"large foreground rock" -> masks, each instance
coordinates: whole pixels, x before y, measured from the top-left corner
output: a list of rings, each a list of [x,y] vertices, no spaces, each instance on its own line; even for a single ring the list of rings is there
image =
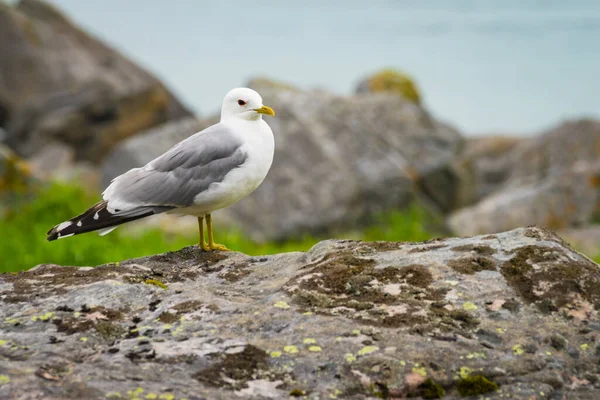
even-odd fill
[[[599,221],[600,214],[600,121],[583,119],[565,122],[533,139],[522,141],[514,146],[502,157],[497,157],[490,171],[495,171],[498,181],[492,186],[494,190],[475,205],[459,210],[448,219],[452,231],[461,235],[471,235],[483,233],[498,232],[524,225],[536,225],[556,229],[582,226]],[[480,164],[480,171],[485,171],[485,166]]]
[[[23,0],[13,7],[0,1],[0,127],[6,130],[6,142],[23,156],[30,157],[49,143],[56,142],[66,143],[75,148],[77,158],[99,162],[119,141],[148,128],[190,114],[156,78],[117,52],[81,30],[46,1]]]
[[[415,397],[456,399],[462,395],[483,395],[488,399],[597,399],[600,326],[600,266],[569,248],[560,238],[542,229],[530,228],[481,237],[435,240],[423,243],[366,243],[355,241],[323,241],[308,252],[252,257],[237,253],[203,253],[192,247],[175,252],[92,268],[71,268],[45,264],[25,273],[0,275],[0,399],[97,399],[116,398],[177,399],[286,398],[300,395],[312,399],[346,399]]]
[[[249,83],[276,112],[276,117],[266,119],[275,134],[276,151],[273,165],[265,181],[253,194],[234,206],[219,212],[218,222],[226,219],[257,240],[281,240],[307,233],[320,234],[356,227],[367,223],[378,212],[400,209],[416,201],[438,212],[448,212],[454,208],[458,184],[452,162],[464,140],[458,132],[432,118],[424,109],[396,94],[367,94],[345,97],[319,91],[303,91],[260,78]],[[139,167],[181,139],[179,135],[166,134],[161,142],[157,141],[157,132],[151,132],[120,145],[103,166],[105,185],[116,175],[133,166],[131,160],[115,163],[114,159],[134,160]],[[207,122],[216,122],[215,117]]]

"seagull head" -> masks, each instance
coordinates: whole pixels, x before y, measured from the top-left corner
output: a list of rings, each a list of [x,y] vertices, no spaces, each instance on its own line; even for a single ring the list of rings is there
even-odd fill
[[[254,90],[247,88],[237,88],[228,92],[223,101],[221,113],[221,121],[225,121],[232,118],[239,118],[247,120],[260,120],[263,114],[273,116],[275,115],[274,111],[270,107],[263,105],[261,96]]]

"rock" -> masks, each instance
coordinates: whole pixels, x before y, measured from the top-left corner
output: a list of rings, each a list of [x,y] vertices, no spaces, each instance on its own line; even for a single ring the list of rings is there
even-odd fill
[[[49,143],[62,142],[75,148],[77,159],[98,162],[120,141],[141,131],[190,114],[156,78],[117,52],[78,28],[48,2],[35,0],[22,0],[16,6],[0,5],[0,120],[0,126],[6,130],[6,143],[24,157],[30,157]]]
[[[184,398],[286,398],[290,395],[312,399],[333,397],[349,399],[433,396],[455,399],[462,393],[490,398],[534,398],[542,392],[546,398],[594,399],[599,355],[593,348],[600,337],[597,312],[600,307],[600,267],[565,244],[558,236],[538,228],[523,228],[499,234],[467,238],[438,239],[422,243],[323,241],[306,253],[289,253],[254,258],[235,252],[203,253],[193,246],[174,252],[91,268],[40,265],[27,272],[0,275],[0,398],[30,398]],[[511,307],[487,307],[504,302]]]
[[[65,144],[56,142],[58,143],[49,143],[28,159],[30,165],[34,174],[41,179],[47,180],[52,178],[53,172],[59,169],[69,169],[75,162],[75,152],[73,148]]]
[[[402,95],[407,100],[416,104],[421,104],[421,97],[418,89],[413,79],[404,73],[393,69],[384,69],[360,81],[356,89],[356,94],[367,93],[389,92]]]
[[[397,96],[383,93],[344,97],[325,92],[306,92],[260,78],[247,84],[262,94],[265,103],[275,108],[277,116],[268,120],[275,134],[276,151],[273,165],[265,181],[252,195],[235,205],[218,213],[216,220],[240,227],[255,240],[282,240],[307,233],[320,234],[359,227],[366,224],[380,212],[400,209],[416,201],[440,214],[453,209],[457,190],[457,179],[451,164],[464,139],[457,131],[432,119],[424,109]],[[158,130],[130,140],[120,145],[104,164],[104,186],[115,176],[134,166],[141,166],[198,128],[186,130],[183,135],[175,134],[180,127],[174,124],[166,127],[167,133]],[[207,126],[219,120],[215,117],[199,124]],[[158,136],[166,140],[159,143]]]
[[[512,165],[504,183],[492,193],[473,206],[459,210],[449,217],[448,223],[453,232],[463,235],[502,231],[524,225],[538,225],[556,229],[583,226],[598,219],[600,215],[600,159],[598,155],[600,151],[600,121],[588,120],[568,121],[544,133],[535,139],[523,141],[514,147],[507,156]]]
[[[455,162],[455,166],[460,178],[459,186],[460,190],[457,206],[464,207],[477,202],[499,189],[508,179],[514,165],[511,155],[514,148],[528,139],[506,136],[489,136],[469,138],[466,140],[462,151]]]

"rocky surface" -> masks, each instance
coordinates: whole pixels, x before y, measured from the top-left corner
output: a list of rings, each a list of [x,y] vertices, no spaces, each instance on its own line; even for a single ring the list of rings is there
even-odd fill
[[[459,194],[456,206],[462,207],[469,206],[474,204],[496,191],[504,185],[511,174],[514,163],[512,159],[512,150],[529,139],[502,135],[484,136],[467,138],[461,152],[454,163],[459,176]]]
[[[307,233],[322,234],[363,226],[378,212],[401,209],[415,200],[441,214],[453,209],[457,192],[457,179],[452,163],[463,141],[461,135],[453,129],[436,121],[422,108],[395,94],[378,93],[344,97],[321,91],[304,91],[264,79],[258,79],[247,84],[262,95],[264,103],[274,108],[277,116],[267,119],[275,135],[276,151],[273,165],[265,181],[252,195],[235,205],[218,213],[217,221],[226,221],[241,228],[255,240],[281,240]],[[103,181],[106,185],[114,176],[133,166],[143,165],[181,139],[181,135],[167,134],[157,131],[129,141],[119,146],[105,164]],[[199,124],[205,126],[215,122],[217,117]],[[129,161],[112,161],[125,158],[124,154]],[[157,136],[163,137],[163,141],[156,141]]]
[[[456,234],[465,235],[502,231],[529,224],[558,229],[581,226],[598,221],[600,216],[600,142],[600,121],[583,119],[565,122],[533,139],[522,141],[505,154],[505,158],[497,159],[496,171],[501,171],[502,177],[501,182],[493,192],[474,205],[457,211],[448,220],[451,228]]]
[[[202,253],[194,246],[175,252],[91,268],[82,268],[41,265],[25,273],[0,275],[0,399],[110,399],[256,399],[304,397],[311,399],[340,398],[346,399],[414,397],[454,399],[463,396],[491,399],[595,399],[600,388],[598,365],[600,354],[600,267],[568,246],[556,235],[538,228],[523,228],[499,234],[467,238],[438,239],[422,243],[323,241],[306,253],[290,253],[256,258],[233,252]]]
[[[0,127],[6,131],[4,141],[22,156],[30,157],[47,145],[56,142],[68,144],[75,149],[77,158],[99,162],[118,142],[143,130],[190,114],[156,78],[117,52],[78,28],[47,1],[22,0],[14,7],[0,1],[0,104]]]

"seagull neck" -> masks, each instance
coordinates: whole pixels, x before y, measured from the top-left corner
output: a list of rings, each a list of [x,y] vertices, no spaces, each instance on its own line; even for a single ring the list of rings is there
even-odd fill
[[[239,124],[258,123],[262,120],[262,116],[259,114],[250,118],[237,115],[232,115],[222,114],[220,122],[226,124]]]

